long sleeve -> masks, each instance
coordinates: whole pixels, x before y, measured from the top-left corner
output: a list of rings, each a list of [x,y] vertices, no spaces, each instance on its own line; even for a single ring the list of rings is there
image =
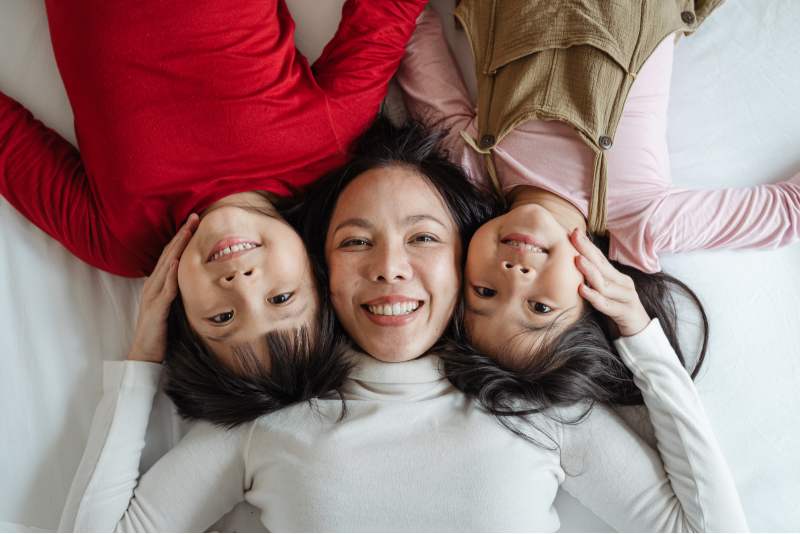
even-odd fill
[[[473,137],[477,135],[476,111],[471,102],[459,68],[443,33],[440,18],[432,8],[425,7],[417,22],[417,28],[411,37],[395,78],[402,89],[406,105],[413,116],[433,125],[441,125],[451,128],[442,145],[450,151],[450,159],[463,167],[472,181],[481,188],[488,188],[486,165],[482,156],[469,148],[459,134],[463,130]]]
[[[336,33],[312,67],[316,83],[328,97],[328,107],[332,125],[343,148],[347,148],[373,120],[388,89],[389,82],[396,71],[408,41],[415,27],[415,21],[427,0],[383,0],[378,2],[367,0],[347,0],[343,7],[342,18]]]
[[[784,246],[800,239],[800,173],[789,181],[777,184],[735,189],[713,190],[676,190],[663,199],[648,220],[645,245],[657,253],[672,253],[708,249],[735,249],[750,248],[769,249]]]
[[[691,379],[678,361],[657,320],[653,320],[645,330],[635,336],[618,340],[616,344],[625,364],[632,370],[636,384],[640,387],[655,430],[658,452],[649,447],[611,410],[596,406],[584,423],[563,426],[562,465],[567,476],[562,486],[617,529],[625,531],[747,531],[748,527],[733,481]]]
[[[124,362],[106,362],[104,368],[104,393],[95,415],[86,449],[69,494],[59,527],[59,531],[122,531],[203,531],[244,498],[245,460],[252,428],[247,424],[232,431],[222,430],[200,422],[184,437],[178,445],[163,457],[140,479],[138,469],[146,428],[162,365],[129,361]]]
[[[149,275],[150,267],[125,248],[109,230],[98,210],[94,195],[78,152],[69,142],[34,119],[28,110],[0,92],[0,193],[23,215],[46,233],[57,240],[76,256],[90,265],[121,276],[136,277]]]

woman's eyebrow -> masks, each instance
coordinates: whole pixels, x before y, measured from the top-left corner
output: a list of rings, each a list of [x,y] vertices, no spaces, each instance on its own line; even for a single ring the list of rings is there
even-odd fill
[[[413,215],[406,218],[402,221],[402,225],[405,227],[413,225],[419,222],[426,221],[431,221],[443,227],[446,227],[443,223],[434,217],[430,215],[420,214],[422,215]]]
[[[348,226],[354,226],[370,230],[374,229],[374,225],[365,219],[357,218],[351,218],[339,224],[335,229],[333,233],[337,232],[342,228]]]

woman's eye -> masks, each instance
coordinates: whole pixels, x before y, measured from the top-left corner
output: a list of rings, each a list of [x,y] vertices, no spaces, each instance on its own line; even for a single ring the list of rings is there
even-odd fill
[[[539,302],[529,302],[529,305],[534,312],[538,314],[547,314],[553,310],[548,306]]]
[[[475,291],[478,295],[479,296],[483,298],[490,298],[496,295],[498,291],[483,287],[475,287]]]
[[[437,240],[434,236],[428,235],[419,235],[421,236],[417,236],[412,240],[415,242],[437,242]]]
[[[225,312],[211,318],[210,321],[217,324],[220,324],[228,322],[232,319],[234,315],[233,311],[229,312]]]
[[[268,302],[272,304],[282,304],[286,302],[292,297],[293,293],[287,293],[283,294],[280,294],[275,297],[268,299]]]
[[[363,239],[355,238],[347,240],[340,245],[342,247],[359,246],[363,246],[368,245],[367,241]]]

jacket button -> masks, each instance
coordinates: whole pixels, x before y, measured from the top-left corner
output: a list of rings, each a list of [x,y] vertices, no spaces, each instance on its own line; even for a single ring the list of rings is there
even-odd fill
[[[600,137],[599,142],[599,143],[602,148],[607,150],[610,149],[613,143],[610,137],[604,135]]]
[[[695,21],[695,14],[690,11],[685,11],[681,13],[681,18],[684,23],[689,24],[693,24]]]
[[[490,148],[494,146],[495,142],[495,137],[491,135],[486,135],[481,138],[481,144],[483,148]]]

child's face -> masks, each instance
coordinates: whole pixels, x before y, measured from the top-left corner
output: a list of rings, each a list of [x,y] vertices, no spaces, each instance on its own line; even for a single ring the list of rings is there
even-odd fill
[[[284,220],[249,211],[235,206],[223,206],[205,215],[180,259],[178,281],[188,321],[192,328],[225,363],[230,365],[233,359],[231,347],[249,342],[256,350],[265,348],[264,335],[273,330],[293,330],[305,325],[312,329],[318,307],[318,301],[308,256],[301,238]]]
[[[489,221],[476,232],[469,246],[465,272],[465,294],[469,335],[477,349],[493,354],[505,348],[512,353],[530,351],[542,336],[542,330],[558,319],[557,328],[573,323],[582,312],[583,301],[577,290],[585,279],[574,263],[579,254],[569,241],[569,230],[562,226],[547,209],[535,204],[527,204],[514,209],[507,214]]]

